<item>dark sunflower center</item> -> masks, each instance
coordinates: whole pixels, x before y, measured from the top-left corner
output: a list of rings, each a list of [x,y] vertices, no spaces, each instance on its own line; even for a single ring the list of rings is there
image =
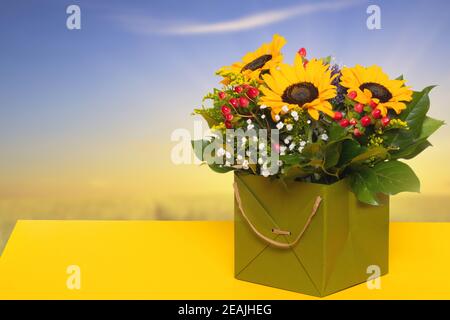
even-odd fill
[[[367,83],[363,83],[360,87],[361,90],[368,89],[372,94],[373,98],[377,98],[378,99],[383,103],[389,101],[392,97],[392,95],[388,89],[382,85],[376,83],[368,82]]]
[[[301,83],[297,83],[290,86],[286,88],[282,96],[282,101],[291,104],[296,104],[301,106],[307,103],[311,102],[316,99],[319,95],[318,89],[311,83],[307,82],[303,82]]]
[[[262,68],[265,64],[265,63],[271,60],[272,59],[272,55],[268,54],[264,55],[263,55],[255,59],[249,63],[244,66],[241,71],[249,70],[253,71]]]

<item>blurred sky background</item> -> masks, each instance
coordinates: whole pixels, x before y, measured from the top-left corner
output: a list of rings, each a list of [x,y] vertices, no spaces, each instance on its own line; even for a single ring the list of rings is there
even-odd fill
[[[202,96],[217,84],[216,69],[238,60],[247,52],[270,40],[274,32],[285,36],[288,42],[283,51],[286,61],[291,61],[299,47],[306,47],[310,56],[324,57],[331,54],[342,64],[378,64],[393,77],[404,74],[408,84],[418,90],[430,84],[440,85],[432,92],[431,115],[449,122],[450,46],[450,1],[270,1],[266,0],[226,1],[130,1],[0,0],[0,215],[7,216],[89,218],[227,219],[232,217],[232,174],[218,175],[203,167],[172,164],[170,160],[170,133],[177,128],[193,129],[192,108],[200,106]],[[392,219],[397,220],[450,220],[450,128],[446,126],[430,139],[434,146],[410,162],[422,182],[422,194],[402,194],[392,200]],[[81,7],[81,30],[67,30],[66,7],[75,3]],[[372,3],[381,7],[381,30],[368,30],[366,9]]]

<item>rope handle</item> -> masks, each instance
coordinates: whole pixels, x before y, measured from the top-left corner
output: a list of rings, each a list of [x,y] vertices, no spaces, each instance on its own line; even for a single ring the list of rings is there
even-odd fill
[[[310,224],[319,207],[322,200],[321,196],[317,196],[310,215],[303,228],[294,241],[286,243],[277,241],[270,238],[261,233],[253,224],[244,212],[237,184],[235,181],[233,185],[236,200],[241,213],[244,218],[249,225],[253,232],[261,239],[271,245],[278,248],[286,249],[290,248],[294,246],[299,242],[303,235],[306,230]],[[291,232],[277,229],[272,229],[272,232],[279,235],[291,235]]]

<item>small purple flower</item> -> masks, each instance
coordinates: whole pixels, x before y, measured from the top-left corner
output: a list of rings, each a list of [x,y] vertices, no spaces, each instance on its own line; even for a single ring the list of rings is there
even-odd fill
[[[338,74],[338,75],[332,82],[332,84],[336,86],[337,92],[337,93],[336,97],[331,100],[332,104],[337,105],[343,103],[345,99],[346,89],[340,85],[341,72],[339,66],[335,63],[331,68],[331,75],[334,76],[332,75]]]

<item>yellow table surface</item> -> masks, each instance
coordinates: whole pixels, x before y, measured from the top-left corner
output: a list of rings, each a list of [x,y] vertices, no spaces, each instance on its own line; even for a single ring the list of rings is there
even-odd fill
[[[5,299],[117,299],[313,299],[313,297],[236,280],[233,275],[233,222],[91,221],[19,221],[0,260],[0,298]],[[390,273],[381,278],[381,289],[370,291],[365,283],[327,297],[327,299],[366,299],[423,298],[450,299],[450,223],[391,223]],[[67,289],[66,282],[68,277],[67,270],[68,265],[78,265],[81,271],[81,290]]]

